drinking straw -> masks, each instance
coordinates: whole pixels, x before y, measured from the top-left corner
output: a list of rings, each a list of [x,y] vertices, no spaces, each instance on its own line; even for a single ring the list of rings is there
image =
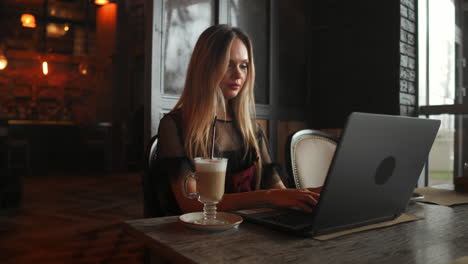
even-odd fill
[[[215,136],[216,132],[215,127],[217,119],[217,117],[216,115],[213,121],[212,128],[212,137],[211,154],[211,159],[214,159],[214,150],[215,140]]]

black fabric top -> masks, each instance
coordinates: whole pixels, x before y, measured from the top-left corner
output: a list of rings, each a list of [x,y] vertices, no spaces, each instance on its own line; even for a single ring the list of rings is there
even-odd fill
[[[152,164],[150,169],[152,178],[157,177],[153,182],[158,183],[152,188],[157,192],[157,196],[159,200],[161,215],[157,216],[176,215],[181,213],[171,189],[171,182],[194,171],[194,166],[191,160],[187,158],[183,145],[180,112],[171,112],[163,117],[160,122],[159,131],[159,138],[156,161]],[[215,156],[220,157],[228,158],[227,175],[234,175],[247,169],[255,164],[257,160],[257,155],[253,151],[249,151],[246,156],[244,149],[241,136],[233,121],[218,120],[216,123]],[[262,175],[255,175],[251,184],[252,190],[265,189],[269,188],[274,184],[281,180],[280,174],[281,170],[278,165],[272,162],[270,153],[266,138],[259,125],[257,128],[257,137],[263,166]],[[227,178],[225,182],[230,182]]]

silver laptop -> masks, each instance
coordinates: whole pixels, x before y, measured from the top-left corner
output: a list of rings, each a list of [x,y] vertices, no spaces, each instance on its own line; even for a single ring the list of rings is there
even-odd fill
[[[343,230],[393,219],[403,213],[411,196],[428,156],[440,125],[440,120],[361,113],[352,113],[348,118],[343,134],[338,145],[324,184],[319,202],[312,214],[296,210],[280,209],[242,210],[236,212],[249,221],[305,236],[314,236]]]

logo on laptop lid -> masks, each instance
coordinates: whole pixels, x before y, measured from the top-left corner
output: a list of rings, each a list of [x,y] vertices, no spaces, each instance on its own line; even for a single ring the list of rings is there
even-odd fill
[[[395,168],[396,161],[394,157],[392,156],[388,156],[390,157],[385,158],[380,164],[377,169],[374,177],[375,181],[376,184],[381,185],[385,184],[390,178],[393,174],[393,172]]]

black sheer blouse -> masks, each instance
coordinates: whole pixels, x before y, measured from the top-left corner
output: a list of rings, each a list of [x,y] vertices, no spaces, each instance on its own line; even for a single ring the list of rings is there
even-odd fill
[[[172,112],[164,116],[160,121],[157,157],[152,169],[155,175],[151,175],[151,177],[158,177],[158,186],[157,191],[162,215],[175,215],[181,213],[171,189],[171,182],[194,171],[194,166],[191,160],[186,155],[183,145],[181,125],[181,117],[180,112]],[[236,189],[229,186],[233,181],[228,178],[236,174],[248,172],[257,163],[257,155],[253,151],[249,151],[246,156],[242,141],[241,135],[232,121],[217,120],[216,125],[215,156],[220,157],[228,158],[228,164],[226,176],[226,193]],[[268,189],[281,180],[279,166],[272,162],[268,144],[263,132],[258,125],[257,135],[262,163],[262,175],[255,173],[248,189],[253,190]]]

